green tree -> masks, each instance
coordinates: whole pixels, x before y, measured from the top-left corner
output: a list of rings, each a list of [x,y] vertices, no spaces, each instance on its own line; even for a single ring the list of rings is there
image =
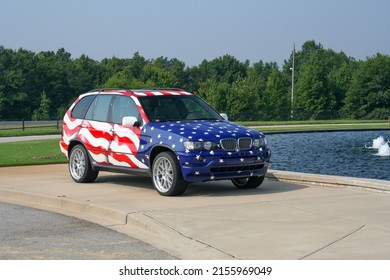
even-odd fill
[[[36,121],[39,120],[49,120],[50,118],[50,100],[48,99],[45,91],[44,90],[41,94],[40,106],[36,109],[34,111],[32,116],[32,120]]]
[[[360,61],[356,66],[356,69],[353,74],[351,84],[346,94],[345,103],[343,109],[344,117],[349,117],[355,119],[386,119],[390,114],[390,56],[378,54],[377,55],[364,61]]]
[[[212,79],[208,79],[200,84],[197,94],[201,97],[205,99],[211,106],[219,112],[230,114],[230,105],[228,102],[229,99],[230,101],[231,87],[228,83],[224,82],[220,83]]]
[[[267,120],[286,120],[290,118],[291,106],[291,100],[289,92],[288,82],[283,74],[277,69],[273,69],[271,73],[268,77],[264,97],[264,104],[267,109]]]

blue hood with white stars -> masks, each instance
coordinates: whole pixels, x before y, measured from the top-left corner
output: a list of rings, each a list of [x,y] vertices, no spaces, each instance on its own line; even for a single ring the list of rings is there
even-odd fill
[[[185,152],[183,141],[212,141],[218,145],[221,139],[233,138],[237,139],[243,137],[257,138],[264,137],[262,133],[226,120],[195,120],[189,121],[185,121],[159,122],[150,122],[144,125],[140,137],[140,145],[138,151],[138,158],[147,165],[149,165],[149,155],[151,148],[156,145],[166,147],[176,152]]]

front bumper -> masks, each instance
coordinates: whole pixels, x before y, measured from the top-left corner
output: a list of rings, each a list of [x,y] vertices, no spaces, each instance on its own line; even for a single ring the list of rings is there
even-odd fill
[[[254,150],[234,152],[218,151],[219,152],[201,151],[186,153],[179,153],[178,157],[181,167],[184,181],[191,183],[218,180],[223,180],[235,178],[239,178],[265,175],[270,165],[270,158],[271,154],[269,149],[264,148],[259,150]]]

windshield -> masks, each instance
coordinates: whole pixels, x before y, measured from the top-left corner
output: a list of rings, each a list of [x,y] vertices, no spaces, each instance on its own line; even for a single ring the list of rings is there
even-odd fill
[[[150,121],[157,122],[187,120],[220,120],[223,118],[210,107],[207,103],[197,96],[183,96],[176,95],[172,96],[158,96],[140,97],[139,100],[144,110]]]

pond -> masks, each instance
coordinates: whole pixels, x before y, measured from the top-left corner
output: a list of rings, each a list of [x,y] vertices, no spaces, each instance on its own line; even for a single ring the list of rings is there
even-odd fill
[[[385,130],[377,131],[374,130],[370,131],[349,131],[327,132],[283,133],[285,134],[266,134],[269,146],[272,151],[272,169],[290,171],[321,174],[334,175],[390,180],[390,130]]]

